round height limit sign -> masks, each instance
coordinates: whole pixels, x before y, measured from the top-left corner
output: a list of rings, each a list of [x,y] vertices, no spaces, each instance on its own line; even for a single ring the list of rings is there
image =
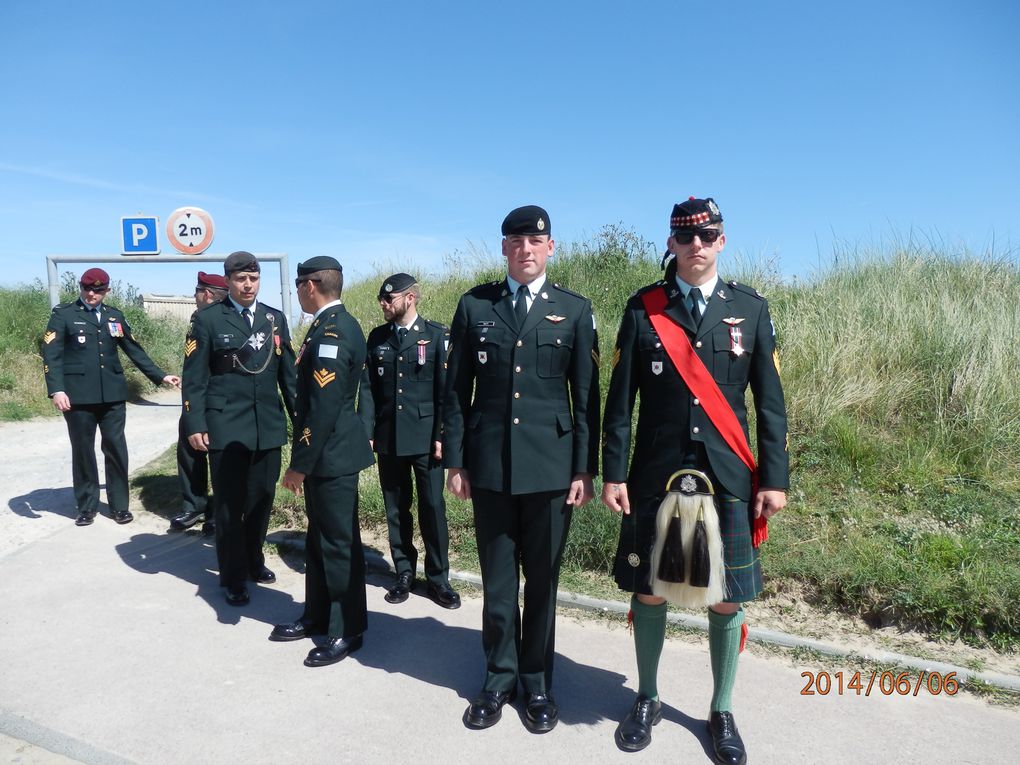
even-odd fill
[[[168,216],[166,228],[167,239],[176,250],[187,255],[197,255],[205,251],[211,245],[214,234],[214,223],[209,213],[198,207],[183,207],[175,210]]]

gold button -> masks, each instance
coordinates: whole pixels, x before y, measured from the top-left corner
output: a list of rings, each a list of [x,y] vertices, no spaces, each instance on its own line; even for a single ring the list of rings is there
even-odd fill
[[[516,425],[520,423],[520,419],[518,418],[514,418],[513,423]]]
[[[519,366],[515,367],[515,373],[520,373],[522,370],[523,369]]]
[[[697,435],[700,431],[699,427],[695,426],[693,429],[693,433]]]
[[[515,392],[514,395],[515,400],[520,398],[520,392]]]
[[[702,341],[697,341],[695,345],[697,348],[701,348],[702,346]]]
[[[523,342],[522,340],[518,340],[516,344],[517,347],[521,347],[523,346]]]

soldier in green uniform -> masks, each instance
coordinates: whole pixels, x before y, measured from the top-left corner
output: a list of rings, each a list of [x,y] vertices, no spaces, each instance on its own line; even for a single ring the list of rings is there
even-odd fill
[[[128,452],[124,434],[125,406],[128,390],[118,350],[123,350],[139,370],[155,384],[164,383],[180,387],[180,377],[167,374],[152,361],[135,339],[124,315],[118,308],[104,304],[104,299],[109,290],[110,277],[102,268],[86,270],[80,280],[80,296],[74,303],[60,304],[53,309],[43,340],[42,351],[47,392],[57,410],[63,413],[71,442],[73,486],[77,510],[76,526],[86,526],[93,522],[99,503],[99,479],[94,447],[97,426],[101,434],[101,446],[105,459],[107,498],[113,520],[121,524],[130,522],[128,479]]]
[[[502,223],[502,252],[507,262],[507,279],[477,286],[461,297],[453,320],[444,413],[444,462],[449,469],[448,488],[456,497],[472,500],[484,595],[482,639],[487,668],[482,688],[464,714],[466,726],[485,729],[500,720],[503,705],[513,700],[520,682],[526,695],[526,726],[535,733],[553,729],[559,716],[552,694],[555,613],[559,568],[573,510],[592,498],[592,478],[597,468],[599,402],[597,337],[590,300],[546,280],[546,264],[554,249],[549,216],[541,207],[529,206],[513,210]],[[523,616],[518,607],[518,589],[522,572],[525,578]]]
[[[379,476],[386,511],[389,542],[397,579],[384,598],[391,603],[405,602],[413,588],[418,554],[414,545],[411,506],[413,498],[412,477],[417,488],[419,525],[425,552],[425,571],[428,596],[444,608],[459,608],[461,599],[449,584],[448,533],[443,487],[441,427],[441,406],[446,373],[446,353],[450,331],[443,325],[421,318],[416,311],[422,293],[413,275],[398,273],[385,279],[377,296],[387,323],[373,329],[368,336],[368,353],[358,410],[368,429],[378,458]]]
[[[182,511],[170,521],[170,528],[174,531],[182,531],[192,527],[200,519],[204,519],[202,530],[204,535],[211,535],[216,528],[208,493],[208,465],[207,452],[196,451],[188,441],[182,412],[179,424],[179,438],[177,446],[178,477],[182,496]],[[223,300],[227,294],[227,285],[223,276],[198,271],[195,291],[196,311]]]
[[[246,584],[248,578],[263,584],[275,582],[275,574],[265,566],[263,547],[281,465],[280,447],[287,441],[286,415],[293,417],[295,389],[294,353],[286,319],[279,310],[257,302],[261,266],[252,254],[238,250],[223,262],[229,296],[195,315],[186,340],[183,385],[185,431],[191,446],[199,452],[208,451],[215,502],[216,543],[221,585],[227,587],[227,603],[242,606],[250,602]]]
[[[367,622],[365,563],[358,521],[358,472],[374,463],[367,432],[354,407],[365,359],[366,341],[357,321],[349,314],[340,299],[343,282],[341,265],[332,257],[319,256],[298,265],[296,286],[302,310],[314,317],[298,356],[297,406],[291,462],[283,478],[283,485],[297,494],[304,494],[308,521],[306,548],[305,603],[303,615],[294,623],[276,625],[269,640],[288,641],[325,633],[327,641],[309,652],[305,666],[323,666],[336,663],[361,647]]]
[[[666,601],[652,594],[649,561],[654,538],[656,513],[670,476],[680,468],[695,468],[708,476],[714,487],[725,560],[727,598],[708,607],[709,643],[714,682],[709,724],[716,763],[738,765],[747,757],[730,708],[742,632],[741,603],[753,599],[762,589],[759,555],[752,538],[752,528],[785,506],[788,483],[787,421],[772,325],[766,300],[752,288],[717,276],[717,258],[726,243],[722,216],[714,200],[691,198],[672,210],[665,279],[638,291],[627,304],[619,331],[604,418],[603,503],[623,515],[614,575],[619,587],[634,594],[631,602],[639,681],[638,699],[615,733],[621,749],[637,752],[651,742],[651,729],[662,717],[655,677],[666,625]],[[746,443],[747,423],[744,395],[749,384],[753,392],[757,426],[758,459],[756,481],[748,464],[728,444],[720,428],[728,416]],[[633,406],[640,395],[635,451],[628,471]],[[712,394],[703,400],[693,394],[686,379]]]

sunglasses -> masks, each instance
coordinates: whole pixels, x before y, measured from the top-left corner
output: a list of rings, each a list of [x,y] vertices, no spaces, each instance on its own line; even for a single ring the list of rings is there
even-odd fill
[[[104,294],[108,292],[110,288],[104,287],[87,287],[83,287],[84,291],[96,294]]]
[[[709,228],[708,229],[686,230],[673,231],[672,236],[678,244],[685,245],[692,243],[696,235],[703,243],[710,244],[717,241],[722,232],[717,229]]]
[[[384,295],[379,295],[378,300],[380,303],[390,305],[396,302],[398,298],[403,297],[405,293],[396,293],[398,294]]]
[[[307,278],[296,278],[295,281],[295,288],[299,288],[302,283],[309,282],[321,282],[321,279]]]

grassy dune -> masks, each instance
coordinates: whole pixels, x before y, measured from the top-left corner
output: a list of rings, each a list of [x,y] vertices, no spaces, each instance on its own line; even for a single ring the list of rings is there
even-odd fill
[[[726,251],[719,262],[722,276],[754,285],[769,298],[777,331],[791,427],[792,484],[789,507],[770,525],[771,537],[763,549],[768,595],[795,588],[821,607],[860,614],[876,625],[894,625],[1007,650],[1020,646],[1020,347],[1020,269],[1015,261],[981,259],[908,243],[883,253],[837,254],[836,265],[805,282],[783,283],[769,263],[736,261]],[[623,305],[634,290],[660,277],[658,249],[621,226],[609,226],[587,241],[563,245],[550,263],[550,278],[593,299],[604,359],[609,359]],[[0,344],[0,416],[9,418],[48,411],[35,352],[46,321],[45,292],[40,286],[4,292],[0,306],[16,329]],[[570,586],[612,592],[607,573],[615,552],[617,519],[595,503],[575,514],[563,574]],[[472,251],[450,255],[441,276],[419,274],[423,284],[422,315],[448,324],[460,295],[474,283],[503,277],[499,258]],[[145,347],[168,369],[179,369],[181,327],[153,325],[135,312],[128,315]],[[477,567],[470,506],[448,497],[452,558],[461,569]],[[381,321],[375,294],[382,279],[401,264],[346,288],[343,300],[367,331]],[[382,504],[373,470],[362,476],[363,523],[384,531]],[[279,490],[275,522],[299,526],[303,514],[292,494]],[[603,396],[608,386],[609,364],[602,363]]]

